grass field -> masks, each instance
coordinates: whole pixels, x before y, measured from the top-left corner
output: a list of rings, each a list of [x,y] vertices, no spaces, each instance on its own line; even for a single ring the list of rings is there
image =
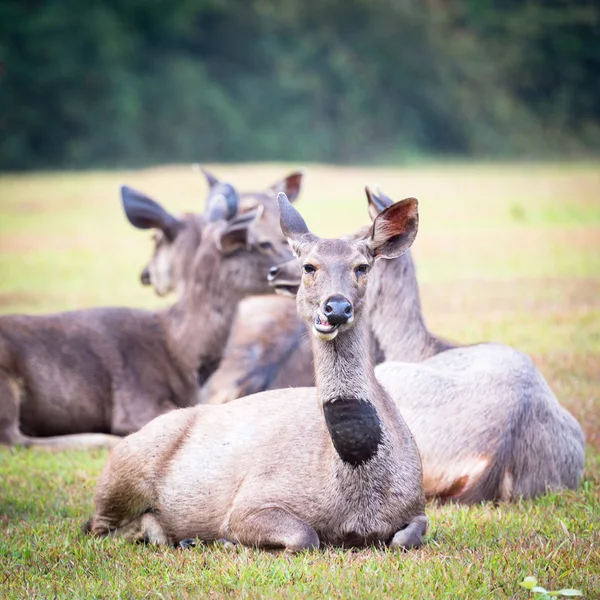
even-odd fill
[[[465,343],[489,340],[503,342],[529,353],[561,401],[581,422],[588,441],[585,478],[580,488],[513,505],[463,507],[428,505],[430,528],[424,549],[410,553],[326,550],[292,556],[239,548],[201,547],[187,551],[128,545],[121,541],[84,538],[79,527],[91,512],[94,483],[106,458],[105,452],[51,454],[30,450],[0,450],[0,598],[197,598],[201,597],[288,598],[526,598],[532,595],[517,584],[532,574],[548,589],[579,588],[587,599],[600,598],[600,169],[598,164],[522,165],[441,165],[395,169],[308,167],[304,191],[297,205],[316,234],[333,236],[348,233],[367,221],[364,183],[378,184],[395,200],[413,194],[420,199],[421,226],[415,249],[425,315],[430,328],[442,336]],[[173,211],[202,209],[206,191],[203,179],[186,167],[167,167],[141,171],[0,176],[0,313],[25,312],[37,313],[101,305],[161,306],[165,304],[139,285],[138,275],[151,250],[150,237],[127,224],[120,206],[117,186],[123,182],[146,191]],[[244,189],[260,189],[286,174],[294,165],[215,166],[214,171]]]

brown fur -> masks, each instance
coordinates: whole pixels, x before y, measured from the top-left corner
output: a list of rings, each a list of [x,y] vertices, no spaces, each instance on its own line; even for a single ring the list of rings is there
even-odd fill
[[[175,408],[193,405],[197,399],[199,371],[205,379],[218,364],[238,304],[245,295],[268,292],[264,274],[276,258],[291,255],[280,234],[269,238],[273,248],[264,251],[257,242],[268,236],[257,212],[203,224],[192,216],[178,222],[177,231],[187,230],[198,242],[189,271],[194,277],[184,285],[180,300],[166,311],[151,312],[125,308],[102,308],[39,316],[15,315],[0,317],[0,443],[43,446],[50,449],[110,446],[118,441],[117,435],[124,435],[136,430],[158,415]],[[136,192],[135,200],[137,208],[147,200]],[[148,204],[156,213],[156,203]]]
[[[313,341],[318,388],[270,391],[221,406],[198,406],[162,415],[115,447],[95,489],[96,510],[90,527],[93,535],[114,535],[160,543],[177,543],[192,536],[205,540],[223,539],[266,548],[311,549],[322,543],[340,545],[383,543],[405,548],[419,546],[426,527],[420,460],[412,436],[394,405],[374,376],[372,363],[367,358],[368,335],[362,315],[367,282],[367,274],[356,274],[356,264],[371,263],[382,248],[375,240],[354,241],[306,239],[307,228],[293,207],[282,197],[282,228],[295,246],[301,263],[319,255],[322,269],[304,279],[298,298],[298,312],[314,334]],[[322,324],[333,302],[340,318],[325,337],[315,327]],[[394,256],[407,249],[405,244],[391,244],[383,255]],[[392,213],[382,213],[380,220],[395,218]],[[408,235],[405,242],[410,245],[415,235]]]

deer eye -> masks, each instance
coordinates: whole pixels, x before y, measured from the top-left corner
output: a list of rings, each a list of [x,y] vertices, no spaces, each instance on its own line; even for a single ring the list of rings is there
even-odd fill
[[[370,268],[368,264],[361,264],[354,268],[354,270],[357,277],[358,277],[362,275],[366,275],[368,273],[369,269]]]
[[[260,250],[262,250],[266,252],[273,250],[274,248],[273,244],[269,241],[263,241],[258,244]]]
[[[302,268],[304,273],[309,274],[313,274],[316,270],[316,269],[313,265],[306,263],[308,264],[304,264]]]

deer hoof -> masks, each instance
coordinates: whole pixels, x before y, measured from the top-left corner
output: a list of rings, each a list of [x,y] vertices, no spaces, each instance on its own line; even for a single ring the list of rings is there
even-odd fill
[[[228,551],[232,551],[236,549],[236,544],[233,542],[224,538],[219,538],[216,542],[224,549]]]
[[[423,536],[427,528],[427,520],[424,515],[415,518],[409,523],[395,534],[390,544],[390,548],[413,549],[421,547],[423,542]]]

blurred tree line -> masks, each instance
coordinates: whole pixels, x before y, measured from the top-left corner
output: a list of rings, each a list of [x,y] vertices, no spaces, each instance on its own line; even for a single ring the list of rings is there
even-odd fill
[[[270,160],[391,163],[425,155],[494,157],[563,155],[597,151],[600,147],[600,4],[596,1],[570,0],[73,0],[1,0],[0,9],[0,170],[131,166],[164,162]]]

